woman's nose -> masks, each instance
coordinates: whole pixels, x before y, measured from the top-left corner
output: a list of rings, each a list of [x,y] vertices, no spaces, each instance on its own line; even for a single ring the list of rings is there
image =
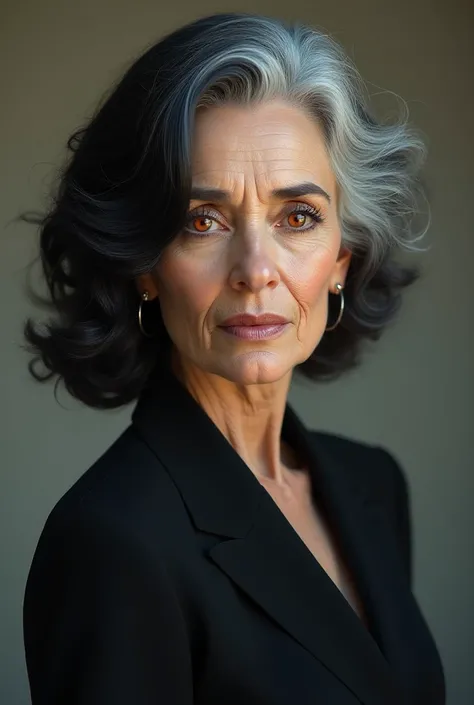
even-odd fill
[[[267,236],[245,236],[241,238],[237,235],[240,241],[239,246],[234,254],[233,263],[229,278],[231,287],[240,291],[247,289],[255,293],[260,291],[266,287],[275,288],[281,282],[275,254],[275,243]]]

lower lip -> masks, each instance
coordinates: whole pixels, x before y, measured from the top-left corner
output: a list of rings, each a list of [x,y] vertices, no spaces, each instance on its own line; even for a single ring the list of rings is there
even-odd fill
[[[278,337],[286,328],[290,324],[286,323],[280,324],[271,324],[248,326],[221,326],[222,330],[229,334],[239,338],[250,340],[266,340]]]

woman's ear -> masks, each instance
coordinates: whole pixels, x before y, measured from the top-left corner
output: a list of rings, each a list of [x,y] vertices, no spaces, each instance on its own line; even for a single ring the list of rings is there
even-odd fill
[[[158,297],[158,292],[157,288],[156,283],[151,273],[147,273],[139,276],[136,281],[136,286],[141,297],[145,293],[143,292],[148,292],[148,300],[150,301]]]
[[[344,247],[341,247],[334,269],[334,278],[335,282],[339,282],[343,284],[346,280],[348,271],[350,264],[352,256],[352,252],[348,249]]]

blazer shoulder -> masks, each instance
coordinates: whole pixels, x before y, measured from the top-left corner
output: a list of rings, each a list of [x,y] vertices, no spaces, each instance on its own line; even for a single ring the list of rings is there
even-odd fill
[[[357,473],[361,482],[379,499],[390,504],[403,505],[408,501],[409,489],[406,472],[394,453],[382,445],[365,442],[334,433],[315,431],[311,431],[314,437],[337,461],[343,472],[352,473]],[[396,509],[402,509],[398,505]]]
[[[409,484],[406,472],[393,453],[384,447],[379,445],[358,441],[336,434],[313,431],[313,434],[319,443],[337,460],[342,472],[349,474],[357,473],[360,480],[367,489],[367,494],[384,505],[395,529],[402,552],[410,584],[413,578],[413,549],[411,496]]]
[[[177,520],[186,517],[180,496],[168,473],[157,457],[130,425],[56,502],[46,519],[45,529],[55,534],[82,526],[94,526],[98,532],[102,530],[130,538],[134,535],[141,540],[145,537],[156,536],[166,537]]]

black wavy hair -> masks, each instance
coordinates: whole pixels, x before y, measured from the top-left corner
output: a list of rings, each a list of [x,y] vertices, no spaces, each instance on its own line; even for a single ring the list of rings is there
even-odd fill
[[[28,319],[24,328],[28,347],[36,355],[29,364],[32,375],[42,381],[57,375],[72,395],[93,408],[118,407],[137,399],[160,353],[172,344],[162,321],[158,300],[146,304],[146,328],[153,331],[153,339],[142,336],[137,321],[139,297],[135,282],[138,275],[152,270],[166,246],[183,227],[190,194],[190,149],[195,108],[229,99],[247,101],[267,98],[272,92],[311,106],[324,128],[329,150],[342,192],[341,218],[343,239],[354,252],[345,287],[345,312],[339,327],[325,334],[311,356],[296,369],[312,380],[328,380],[357,365],[363,339],[376,339],[398,310],[402,289],[416,279],[418,270],[400,265],[393,258],[394,246],[407,245],[422,144],[404,124],[379,125],[369,113],[357,72],[352,68],[341,48],[326,35],[301,25],[288,25],[273,19],[243,14],[221,14],[203,18],[175,31],[145,51],[118,82],[87,124],[68,138],[70,157],[59,173],[58,187],[45,214],[23,214],[20,218],[39,227],[41,262],[55,316],[41,326]],[[329,323],[337,317],[340,299],[330,295]]]

